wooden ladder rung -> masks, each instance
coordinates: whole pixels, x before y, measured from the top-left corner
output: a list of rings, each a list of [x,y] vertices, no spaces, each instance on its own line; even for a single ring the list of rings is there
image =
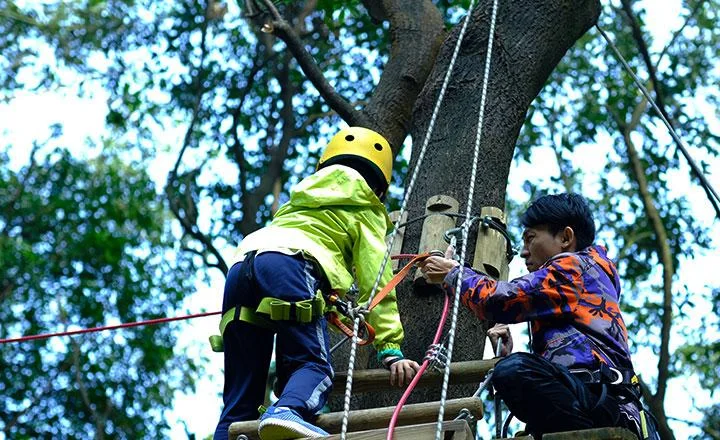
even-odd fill
[[[434,438],[437,427],[437,423],[429,423],[425,424],[405,426],[395,428],[393,436],[394,440],[417,440],[430,439]],[[466,421],[462,420],[444,421],[441,429],[443,434],[441,438],[445,440],[473,440],[474,436]],[[361,431],[349,433],[346,437],[350,440],[385,440],[387,435],[388,428],[381,429]],[[321,438],[325,440],[340,440],[340,434],[336,434]]]
[[[348,432],[364,430],[382,429],[388,427],[395,406],[357,410],[350,411],[348,422]],[[405,405],[398,418],[398,426],[417,425],[436,421],[439,413],[439,402],[428,402],[416,404]],[[482,403],[478,398],[471,398],[450,399],[446,401],[444,415],[445,420],[452,420],[464,409],[468,409],[474,417],[479,420],[483,418],[483,408]],[[342,427],[343,411],[319,415],[315,424],[329,433],[339,433]],[[258,439],[257,432],[258,420],[253,421],[237,422],[230,425],[229,432],[229,439],[235,439],[242,434],[246,435],[249,440]]]
[[[596,428],[585,430],[570,431],[545,434],[542,436],[543,440],[637,440],[637,436],[627,429],[615,427],[610,427],[608,428]],[[523,436],[505,440],[530,440],[534,437],[528,436]]]
[[[493,368],[498,359],[490,359],[488,360],[479,360],[456,362],[450,364],[450,384],[456,384],[480,383],[489,370]],[[354,370],[352,392],[356,394],[388,389],[390,373],[387,369],[368,369],[366,370]],[[428,369],[416,386],[417,388],[441,386],[443,378],[443,372]],[[347,376],[347,372],[337,373],[333,381],[333,389],[332,394],[344,394]]]

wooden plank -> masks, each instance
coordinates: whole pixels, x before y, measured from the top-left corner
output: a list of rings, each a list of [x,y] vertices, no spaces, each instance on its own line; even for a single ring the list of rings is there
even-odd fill
[[[474,254],[473,267],[483,271],[495,279],[500,280],[507,280],[508,276],[507,245],[505,238],[499,231],[491,228],[484,228],[480,227],[478,233]],[[505,219],[503,211],[496,207],[486,206],[481,208],[480,215],[482,217],[488,216],[498,218],[504,225]]]
[[[486,375],[494,366],[498,359],[489,359],[487,360],[477,360],[450,363],[450,384],[457,384],[480,383]],[[387,389],[389,385],[390,373],[387,369],[369,369],[367,370],[355,370],[353,377],[353,394],[383,390]],[[435,370],[428,370],[419,381],[416,388],[423,388],[442,385],[443,373]],[[336,373],[333,383],[333,394],[343,394],[345,389],[347,373]]]
[[[610,427],[608,428],[599,428],[571,431],[543,434],[543,440],[637,440],[637,436],[627,429],[616,427]],[[530,440],[534,438],[531,436],[514,437],[513,440],[519,440],[521,439]]]
[[[434,438],[436,430],[436,423],[429,423],[425,424],[399,427],[394,430],[394,440],[410,440],[429,439]],[[468,424],[463,420],[456,420],[443,422],[442,430],[444,439],[459,440],[473,440],[474,436]],[[387,435],[387,428],[384,429],[370,430],[348,433],[347,438],[350,440],[385,440]],[[340,434],[333,435],[320,438],[327,440],[340,440]],[[444,437],[449,433],[453,434],[449,437]]]
[[[361,410],[351,410],[348,421],[348,432],[364,430],[380,429],[388,427],[395,406],[376,408]],[[405,405],[398,418],[398,426],[416,425],[436,421],[439,411],[439,402],[428,402],[417,404]],[[446,420],[454,419],[462,409],[468,409],[477,420],[481,420],[483,416],[483,410],[482,401],[475,398],[447,399],[444,415]],[[337,412],[319,415],[315,424],[330,433],[337,433],[341,431],[343,412]],[[230,438],[234,439],[241,434],[245,434],[250,439],[258,439],[257,432],[258,420],[252,421],[238,422],[231,424],[229,430]]]
[[[396,236],[394,240],[393,245],[390,251],[390,255],[397,255],[402,253],[402,247],[404,238],[405,230],[404,226],[397,229]],[[402,218],[399,223],[398,222],[400,210],[389,212],[389,216],[393,224],[405,224],[403,223],[407,222],[408,212],[406,211],[404,212]],[[402,267],[399,260],[392,260],[391,266],[394,273]],[[389,240],[391,236],[389,234],[386,238],[386,245],[390,245]]]

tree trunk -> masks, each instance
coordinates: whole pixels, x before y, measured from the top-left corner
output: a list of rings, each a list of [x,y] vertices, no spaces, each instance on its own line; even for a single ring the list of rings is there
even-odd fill
[[[596,22],[600,9],[599,0],[574,1],[535,0],[528,2],[500,2],[496,28],[479,162],[473,212],[479,212],[480,207],[490,205],[504,209],[506,186],[515,143],[530,104],[566,51]],[[418,171],[418,179],[408,206],[408,219],[424,214],[426,200],[435,194],[446,194],[460,201],[460,214],[465,212],[468,192],[492,5],[484,1],[472,15],[423,164]],[[403,282],[398,290],[401,317],[405,330],[404,354],[408,357],[421,362],[440,318],[442,295],[421,296],[414,293],[411,282]],[[460,29],[459,24],[451,33],[438,54],[434,68],[415,104],[411,130],[413,149],[406,185],[413,171]],[[462,309],[458,318],[453,361],[481,359],[484,347],[486,324]],[[396,404],[401,391],[353,396],[352,409]],[[422,222],[408,225],[402,252],[417,253]],[[439,390],[415,390],[410,402],[439,400]],[[451,387],[450,397],[469,396],[476,390],[474,385]],[[473,246],[469,246],[467,261],[472,261]],[[332,401],[332,406],[342,408],[341,399]],[[345,368],[346,362],[340,361],[337,369]],[[348,358],[339,353],[336,359],[343,360]],[[366,367],[364,363],[359,363],[358,368]],[[370,358],[370,365],[378,365]]]

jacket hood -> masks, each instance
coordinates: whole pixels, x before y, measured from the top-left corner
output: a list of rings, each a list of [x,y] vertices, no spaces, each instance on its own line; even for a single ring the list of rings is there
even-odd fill
[[[352,168],[342,165],[332,165],[321,169],[304,179],[295,186],[291,193],[290,202],[294,206],[310,208],[316,208],[336,205],[341,206],[375,207],[380,209],[385,218],[388,232],[393,229],[393,224],[384,205],[370,188],[360,173]]]
[[[619,276],[615,264],[607,255],[607,251],[605,247],[600,245],[592,245],[576,252],[566,252],[558,254],[552,257],[545,262],[542,267],[547,267],[555,260],[568,256],[574,255],[578,255],[591,260],[598,265],[605,272],[612,282],[615,289],[620,295],[621,287]]]
[[[586,253],[591,258],[604,270],[612,281],[619,295],[620,294],[621,288],[619,276],[615,264],[607,255],[607,250],[604,246],[596,245],[592,245],[581,252]]]

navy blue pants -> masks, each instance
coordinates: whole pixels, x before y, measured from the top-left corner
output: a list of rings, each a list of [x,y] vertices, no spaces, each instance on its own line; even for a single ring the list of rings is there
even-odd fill
[[[527,430],[537,437],[545,433],[605,427],[630,427],[621,416],[618,399],[609,392],[601,399],[603,385],[595,384],[588,385],[570,373],[567,368],[552,363],[536,355],[528,353],[515,353],[499,361],[495,366],[492,383],[498,394],[517,418],[527,424]]]
[[[325,404],[332,385],[333,370],[330,363],[327,321],[323,316],[305,325],[289,321],[275,321],[275,332],[240,321],[233,321],[226,327],[224,336],[225,381],[223,395],[224,407],[214,435],[214,440],[224,440],[228,438],[228,427],[232,422],[258,419],[258,408],[264,401],[269,366],[273,349],[273,338],[276,333],[276,362],[278,377],[278,387],[282,392],[275,406],[288,407],[298,412],[303,418],[311,420]],[[291,302],[305,300],[314,297],[320,285],[321,275],[315,265],[300,255],[291,256],[276,252],[264,252],[251,259],[235,264],[229,271],[224,289],[223,313],[233,307],[242,306],[256,308],[262,298],[271,297]]]

